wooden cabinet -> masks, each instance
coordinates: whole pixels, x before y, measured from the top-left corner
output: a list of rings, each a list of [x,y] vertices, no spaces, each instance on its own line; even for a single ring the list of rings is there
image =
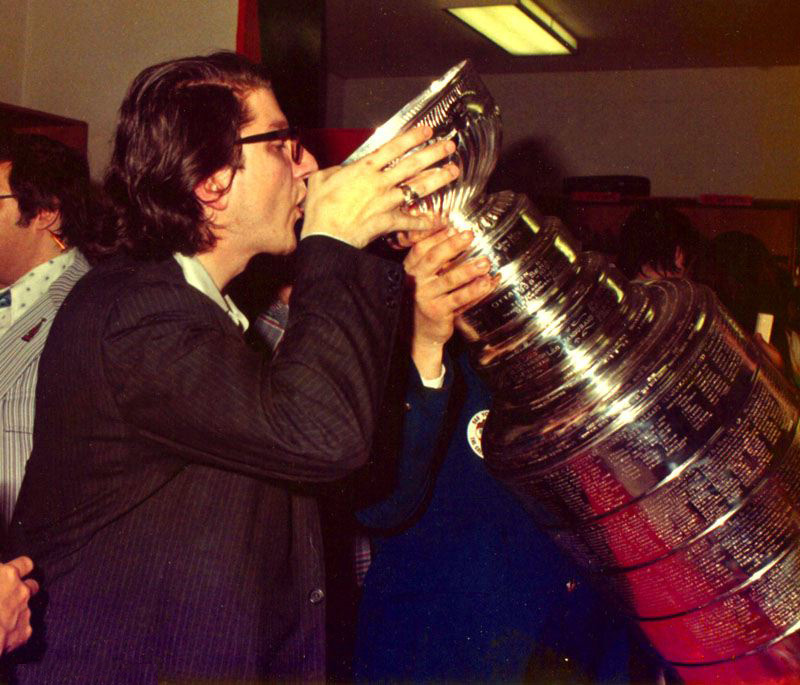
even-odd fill
[[[0,128],[5,128],[17,132],[38,133],[59,141],[87,155],[88,126],[86,122],[0,102]]]

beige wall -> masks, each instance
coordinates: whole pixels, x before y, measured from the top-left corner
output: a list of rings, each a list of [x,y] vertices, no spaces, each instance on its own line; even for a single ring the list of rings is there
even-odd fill
[[[23,76],[27,27],[26,23],[28,0],[0,0],[0,102],[6,102],[14,104],[22,104],[23,90]]]
[[[93,175],[99,176],[107,162],[118,107],[133,77],[144,67],[162,60],[189,54],[206,53],[216,49],[234,49],[238,1],[234,0],[101,0],[26,0],[28,27],[22,96],[16,104],[84,120],[89,123],[89,156]]]
[[[483,76],[503,111],[506,148],[519,146],[544,159],[545,168],[552,167],[553,187],[565,175],[638,174],[650,177],[654,196],[692,196],[706,192],[753,195],[761,198],[800,199],[800,66],[765,69],[708,69]],[[89,158],[96,176],[107,163],[117,108],[133,76],[146,65],[175,56],[234,47],[238,0],[0,0],[0,100],[89,121]],[[428,83],[431,78],[344,80],[334,77],[329,85],[329,126],[366,127],[379,124]]]
[[[507,75],[487,75],[483,77],[503,112],[505,148],[519,146],[545,159],[544,166],[553,168],[556,188],[562,175],[632,174],[650,177],[654,196],[694,196],[703,193],[742,194],[771,199],[800,199],[800,67],[778,67],[767,69],[745,68]],[[329,110],[340,115],[331,125],[357,127],[377,126],[428,83],[431,78],[347,80],[339,91],[343,101]]]

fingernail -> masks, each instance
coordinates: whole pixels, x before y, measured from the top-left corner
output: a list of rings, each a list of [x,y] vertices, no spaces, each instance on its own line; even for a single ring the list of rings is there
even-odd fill
[[[476,267],[480,270],[488,270],[491,265],[490,261],[485,257],[477,260]]]
[[[433,133],[433,129],[429,126],[421,126],[422,129],[426,138],[432,137]]]
[[[471,242],[474,236],[473,236],[472,232],[468,230],[464,230],[459,233],[459,240],[462,242]]]
[[[455,143],[451,140],[447,141],[446,140],[445,149],[448,153],[451,153],[455,151],[456,147]]]

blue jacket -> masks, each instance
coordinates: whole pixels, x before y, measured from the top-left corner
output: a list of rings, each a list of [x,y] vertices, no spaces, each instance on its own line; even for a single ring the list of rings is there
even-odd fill
[[[424,389],[415,371],[409,385],[401,451],[397,465],[397,488],[388,498],[357,514],[361,523],[374,529],[392,529],[395,534],[376,537],[374,559],[365,580],[363,598],[360,606],[354,672],[359,681],[409,680],[504,681],[572,681],[626,682],[629,678],[630,643],[627,626],[605,602],[576,567],[534,523],[513,495],[487,473],[483,461],[467,440],[468,425],[478,412],[489,408],[489,395],[464,358],[449,363],[443,390]],[[437,457],[436,444],[444,446]]]

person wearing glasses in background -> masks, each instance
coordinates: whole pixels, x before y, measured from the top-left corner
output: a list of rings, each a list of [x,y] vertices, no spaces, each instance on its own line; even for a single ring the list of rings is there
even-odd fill
[[[90,266],[76,246],[89,221],[90,201],[90,182],[87,162],[83,156],[60,143],[40,135],[3,132],[0,136],[0,539],[4,539],[32,447],[34,416],[34,401],[40,355],[55,315],[68,292]],[[22,556],[0,566],[0,653],[18,647],[30,634],[28,599],[37,589],[36,581],[24,578],[32,569],[31,559]]]
[[[178,680],[323,680],[325,595],[315,485],[342,477],[366,461],[391,352],[402,282],[401,268],[358,249],[390,230],[432,228],[435,219],[407,211],[405,202],[449,183],[459,172],[452,163],[429,169],[454,151],[450,141],[421,145],[433,136],[429,127],[411,130],[351,166],[320,171],[285,119],[261,68],[229,52],[156,64],[138,75],[124,99],[105,187],[113,213],[99,229],[93,249],[108,256],[72,291],[54,325],[42,359],[34,448],[12,523],[12,550],[29,555],[39,568],[48,601],[34,611],[43,623],[15,665],[19,683],[137,683]],[[296,273],[285,340],[272,359],[249,349],[241,335],[248,322],[223,291],[256,253],[285,254],[296,250]],[[299,243],[293,226],[304,215]]]

